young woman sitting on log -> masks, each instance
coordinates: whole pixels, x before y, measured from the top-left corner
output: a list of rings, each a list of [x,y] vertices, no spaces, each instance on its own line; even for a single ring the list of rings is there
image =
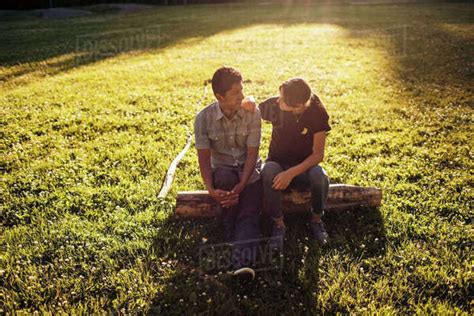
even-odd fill
[[[281,196],[284,189],[301,187],[311,189],[311,195],[312,215],[310,221],[311,230],[315,239],[324,245],[327,241],[328,235],[324,223],[321,218],[329,188],[329,179],[327,173],[319,164],[323,161],[326,135],[331,129],[328,121],[329,117],[319,97],[311,92],[309,85],[302,78],[296,78],[283,82],[279,89],[279,96],[270,98],[261,103],[259,107],[262,119],[272,122],[272,134],[268,157],[262,169],[262,175],[264,191],[264,199],[270,215],[273,220],[271,246],[281,250],[286,229],[283,216]],[[246,103],[245,108],[251,111],[255,110],[255,104]]]

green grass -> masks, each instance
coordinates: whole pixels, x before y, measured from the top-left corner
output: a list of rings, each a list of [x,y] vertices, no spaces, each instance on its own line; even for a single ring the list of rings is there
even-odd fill
[[[473,76],[474,10],[471,4],[422,4],[382,6],[266,6],[224,5],[165,7],[130,15],[100,14],[68,20],[46,21],[35,18],[10,18],[0,22],[0,54],[1,156],[0,313],[64,312],[75,313],[125,312],[130,313],[261,313],[393,313],[472,314],[473,285],[472,228],[473,172]],[[304,76],[326,104],[332,127],[324,164],[333,182],[384,188],[383,207],[327,215],[326,220],[333,241],[324,249],[312,247],[303,219],[290,218],[283,269],[261,274],[254,284],[243,288],[232,281],[204,275],[198,268],[198,253],[205,237],[208,244],[222,242],[222,232],[216,220],[180,221],[172,217],[175,192],[203,188],[194,150],[189,151],[178,168],[172,191],[166,201],[156,198],[169,164],[184,145],[196,111],[213,100],[211,90],[203,94],[203,84],[222,63],[240,68],[246,78],[245,91],[261,100],[276,93],[280,82],[294,76]],[[160,43],[146,49],[137,49],[76,63],[76,40],[82,36],[111,40],[155,25],[160,25]],[[267,155],[270,127],[265,123],[261,156]]]

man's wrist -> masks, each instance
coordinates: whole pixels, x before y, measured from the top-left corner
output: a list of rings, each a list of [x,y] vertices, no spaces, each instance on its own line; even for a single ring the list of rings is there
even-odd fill
[[[247,180],[241,179],[239,183],[237,184],[240,185],[243,187],[245,187],[248,182],[248,178]]]
[[[208,192],[209,195],[213,195],[213,194],[215,190],[215,188],[211,187],[209,187],[207,188]]]

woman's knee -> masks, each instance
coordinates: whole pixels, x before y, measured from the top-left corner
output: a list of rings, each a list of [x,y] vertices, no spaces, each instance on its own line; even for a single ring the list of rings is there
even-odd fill
[[[320,166],[314,166],[308,171],[310,180],[312,186],[325,186],[329,185],[329,178],[326,171]]]
[[[273,181],[273,178],[278,174],[283,171],[283,168],[277,162],[269,161],[263,165],[262,172],[262,178],[264,182],[269,181]]]

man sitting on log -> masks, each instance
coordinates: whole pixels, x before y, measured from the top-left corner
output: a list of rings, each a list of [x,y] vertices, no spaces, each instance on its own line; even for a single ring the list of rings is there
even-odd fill
[[[254,241],[248,244],[243,241],[260,238],[260,214],[259,210],[262,203],[263,190],[260,175],[261,161],[258,155],[261,136],[261,116],[258,110],[252,112],[243,110],[241,106],[244,98],[242,76],[238,70],[230,67],[222,67],[215,72],[212,79],[212,88],[217,101],[211,104],[198,113],[195,120],[195,141],[201,174],[209,193],[222,207],[223,222],[228,241],[235,242],[232,255],[234,274],[247,279],[254,279],[255,272],[249,267],[255,262],[256,251],[244,251],[257,246]]]
[[[325,244],[329,238],[321,217],[329,188],[329,179],[326,172],[319,164],[323,161],[326,135],[331,129],[328,122],[329,117],[320,99],[312,93],[308,84],[302,78],[294,78],[283,83],[279,89],[279,97],[271,97],[259,105],[262,118],[272,123],[272,134],[268,157],[263,167],[262,174],[265,203],[273,220],[271,247],[281,250],[286,229],[283,219],[281,192],[291,187],[311,188],[311,195],[312,214],[310,225],[314,238],[320,243]],[[248,104],[244,105],[247,110],[255,110],[255,105]]]

